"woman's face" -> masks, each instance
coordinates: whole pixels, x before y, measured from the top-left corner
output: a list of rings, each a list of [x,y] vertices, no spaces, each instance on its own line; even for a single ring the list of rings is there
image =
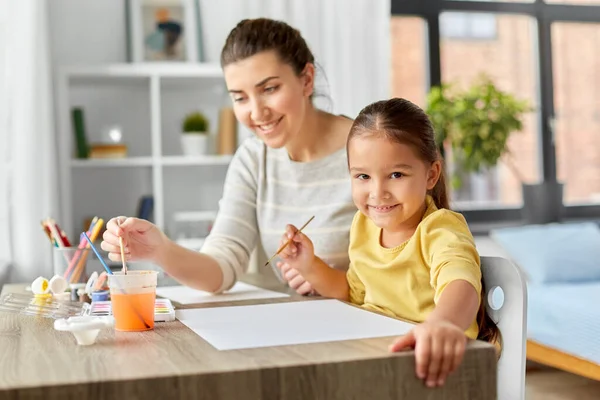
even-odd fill
[[[254,55],[248,58],[230,64],[224,67],[224,74],[227,87],[232,99],[234,111],[237,119],[251,130],[270,147],[279,148],[284,146],[297,135],[303,123],[313,89],[314,66],[308,63],[302,74],[298,76],[289,64],[282,63],[274,51],[266,51]]]

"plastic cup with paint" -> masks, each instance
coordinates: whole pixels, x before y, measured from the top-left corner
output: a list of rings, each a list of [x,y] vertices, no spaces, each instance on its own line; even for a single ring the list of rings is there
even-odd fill
[[[157,279],[158,273],[155,271],[134,271],[128,270],[127,275],[120,271],[108,276],[112,307],[112,312],[115,319],[115,329],[119,331],[142,331],[154,329],[154,313],[156,294]]]

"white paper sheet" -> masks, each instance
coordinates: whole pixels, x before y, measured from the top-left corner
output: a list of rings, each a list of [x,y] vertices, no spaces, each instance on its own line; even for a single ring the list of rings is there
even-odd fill
[[[248,284],[242,282],[238,282],[228,291],[217,295],[207,292],[197,290],[184,286],[173,286],[157,287],[156,292],[158,296],[164,297],[181,304],[191,304],[208,303],[230,301],[244,300],[265,299],[272,298],[289,297],[288,294],[267,290]]]
[[[176,311],[176,317],[187,326],[218,350],[226,350],[311,343],[401,335],[409,331],[414,325],[377,314],[334,300],[314,300],[271,304],[180,310]]]

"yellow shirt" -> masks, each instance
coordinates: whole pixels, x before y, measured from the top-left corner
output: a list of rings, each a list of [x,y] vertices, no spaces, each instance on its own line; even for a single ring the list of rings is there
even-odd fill
[[[461,279],[471,283],[478,293],[482,293],[480,259],[475,247],[474,239],[463,216],[458,213],[445,209],[438,210],[431,198],[427,197],[427,209],[422,220],[411,238],[399,246],[392,248],[383,248],[380,243],[381,229],[359,211],[355,214],[350,233],[350,244],[349,249],[350,265],[347,275],[350,291],[350,301],[355,304],[393,316],[418,323],[423,322],[434,309],[435,305],[444,289],[450,282]],[[480,331],[475,319],[465,333],[469,337],[475,339]]]

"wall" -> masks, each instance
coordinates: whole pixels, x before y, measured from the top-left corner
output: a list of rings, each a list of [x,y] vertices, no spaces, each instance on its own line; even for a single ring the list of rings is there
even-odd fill
[[[125,0],[51,0],[49,10],[51,49],[52,61],[55,73],[60,65],[90,64],[120,62],[126,62],[126,36],[125,13]]]
[[[7,269],[6,260],[10,259],[9,237],[8,198],[8,167],[6,163],[8,159],[7,146],[0,147],[0,286],[4,280],[4,275]],[[8,117],[7,112],[8,108],[6,103],[10,100],[4,96],[0,96],[0,126],[7,126],[7,121]],[[0,78],[5,74],[5,60],[8,55],[7,47],[0,45]],[[8,33],[5,28],[7,24],[6,22],[8,17],[6,13],[0,13],[0,36],[5,37]],[[8,132],[0,128],[0,143],[7,143],[8,137],[4,137]],[[0,79],[0,93],[5,93],[5,89],[3,85],[4,80]]]

